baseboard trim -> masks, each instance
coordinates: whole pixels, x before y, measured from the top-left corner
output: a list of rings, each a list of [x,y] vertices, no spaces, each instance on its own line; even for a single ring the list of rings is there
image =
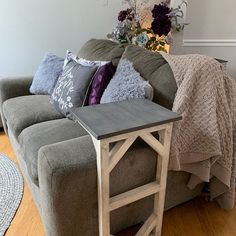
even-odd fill
[[[185,39],[187,40],[183,40],[183,46],[186,47],[236,47],[236,39],[214,39],[216,40],[210,39],[200,39],[202,40],[196,39]]]

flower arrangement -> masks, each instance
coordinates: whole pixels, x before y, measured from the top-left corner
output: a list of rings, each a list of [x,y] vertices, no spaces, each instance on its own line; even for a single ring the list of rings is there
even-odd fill
[[[146,15],[141,13],[142,12],[142,8],[147,1],[148,0],[142,1],[141,6],[136,2],[139,0],[125,0],[126,3],[128,3],[129,7],[127,10],[123,10],[119,12],[118,17],[118,23],[116,27],[111,34],[108,34],[108,38],[114,41],[121,43],[131,43],[145,48],[149,50],[156,51],[166,51],[166,44],[171,44],[173,40],[172,41],[171,33],[175,31],[181,31],[186,24],[179,23],[179,19],[184,17],[184,14],[182,8],[184,4],[187,4],[185,0],[176,8],[169,8],[170,1],[168,0],[159,4],[155,4],[153,8],[149,9],[152,15],[152,22],[150,27],[143,27],[141,23],[145,22]],[[145,13],[148,14],[147,8]]]

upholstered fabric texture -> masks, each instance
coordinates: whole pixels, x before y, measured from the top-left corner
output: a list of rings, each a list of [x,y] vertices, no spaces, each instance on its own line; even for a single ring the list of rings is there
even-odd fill
[[[120,101],[134,99],[148,99],[152,100],[153,96],[153,90],[151,86],[148,81],[146,81],[142,78],[138,72],[136,72],[134,68],[132,63],[128,60],[124,59],[119,62],[116,73],[110,82],[102,96],[101,101],[101,103],[107,103]]]
[[[149,51],[138,46],[132,45],[128,45],[121,59],[127,59],[132,62],[135,69],[145,80],[149,81],[152,86],[154,90],[154,96],[153,101],[167,108],[171,109],[173,105],[174,100],[177,89],[177,85],[173,75],[173,73],[169,65],[162,56],[158,53]]]
[[[85,236],[98,235],[98,213],[96,156],[91,137],[87,135],[82,137],[46,146],[39,150],[38,165],[40,186],[43,186],[42,196],[49,204],[47,209],[48,215],[47,221],[45,220],[48,233],[53,231],[53,236],[60,232],[61,235],[81,235]],[[154,180],[156,165],[156,153],[142,142],[135,142],[131,148],[125,155],[111,174],[111,196],[113,196],[142,185]],[[120,230],[143,221],[152,213],[153,198],[146,198],[142,200],[124,207],[111,213],[111,233],[115,234]],[[183,173],[169,172],[167,191],[167,196],[166,207],[171,208],[177,203],[188,200],[200,193],[201,187],[191,191],[187,188],[185,184],[189,176],[187,173]],[[50,219],[51,213],[57,220],[57,224],[51,224]],[[55,208],[54,201],[57,206]]]
[[[45,94],[49,95],[52,94],[53,90],[54,87],[58,79],[58,78],[61,74],[63,69],[64,59],[57,56],[53,54],[49,53],[50,54],[46,54],[43,60],[39,66],[37,71],[34,76],[32,84],[30,88],[30,92],[34,94]]]
[[[111,41],[110,40],[100,39],[91,39],[83,45],[78,54],[78,56],[88,60],[97,61],[111,61],[115,67],[116,66],[117,66],[122,55],[125,49],[126,45],[122,45]]]
[[[89,92],[88,101],[88,105],[94,105],[99,104],[104,91],[115,73],[115,68],[111,62],[100,67],[95,74],[93,78],[93,81],[90,88]]]
[[[87,135],[87,132],[78,124],[66,118],[60,119],[41,123],[33,125],[23,130],[18,139],[20,144],[22,148],[23,157],[26,163],[28,170],[30,176],[35,184],[38,185],[38,152],[41,147],[55,143],[75,138],[82,136]]]
[[[9,77],[5,78],[0,78],[0,110],[1,118],[3,125],[4,130],[7,134],[8,133],[8,129],[7,127],[6,120],[3,114],[3,103],[7,100],[11,98],[27,95],[30,95],[29,89],[31,85],[33,78],[34,77],[13,77],[7,78]]]
[[[62,114],[67,115],[69,109],[73,107],[80,107],[84,105],[88,88],[91,82],[92,78],[95,73],[97,69],[97,65],[85,66],[78,63],[74,60],[70,60],[65,66],[62,74],[59,78],[52,94],[51,99],[52,104],[59,110]]]
[[[49,100],[49,96],[45,95],[31,95],[29,96],[24,96],[10,99],[4,102],[3,107],[3,114],[7,121],[7,123],[11,128],[15,136],[18,137],[21,132],[26,128],[34,124],[46,121],[58,119],[65,117],[60,113],[51,105]]]

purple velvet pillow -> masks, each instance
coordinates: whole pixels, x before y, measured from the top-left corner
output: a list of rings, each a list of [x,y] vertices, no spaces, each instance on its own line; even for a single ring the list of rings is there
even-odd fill
[[[109,83],[115,73],[115,68],[111,62],[108,63],[100,67],[95,74],[93,78],[93,80],[90,91],[88,99],[88,105],[94,105],[99,104],[104,91],[106,91],[105,90]]]

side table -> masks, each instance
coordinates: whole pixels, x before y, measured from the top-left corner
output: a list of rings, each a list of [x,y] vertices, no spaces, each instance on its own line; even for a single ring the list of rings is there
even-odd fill
[[[99,236],[110,236],[110,212],[114,210],[134,202],[151,195],[155,195],[154,206],[153,212],[135,236],[142,236],[149,235],[153,232],[155,236],[161,235],[162,222],[163,216],[167,175],[168,171],[169,153],[171,138],[173,122],[177,121],[181,119],[179,115],[156,104],[149,100],[133,100],[78,108],[70,110],[70,114],[74,117],[74,120],[82,125],[92,137],[97,155],[98,191],[99,231]],[[129,148],[138,137],[142,138],[147,144],[157,152],[156,181],[110,198],[110,173],[122,158]],[[152,133],[158,131],[159,135],[159,141],[154,137]],[[116,143],[111,150],[110,143]]]

